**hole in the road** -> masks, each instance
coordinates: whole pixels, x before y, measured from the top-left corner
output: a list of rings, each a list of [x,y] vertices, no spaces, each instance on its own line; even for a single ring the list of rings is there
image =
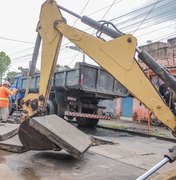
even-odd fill
[[[118,144],[116,143],[115,142],[102,139],[96,138],[97,137],[92,137],[93,144],[91,145],[93,146],[106,145],[106,144],[111,145]]]

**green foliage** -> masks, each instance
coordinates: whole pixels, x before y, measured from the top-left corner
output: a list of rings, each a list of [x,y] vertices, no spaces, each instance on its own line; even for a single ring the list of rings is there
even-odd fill
[[[6,78],[5,79],[9,81],[11,82],[9,83],[13,83],[14,81],[15,76],[20,73],[14,71],[10,71],[6,74]]]
[[[67,69],[71,69],[68,65],[64,65],[65,68]]]
[[[55,71],[64,70],[72,69],[67,65],[61,66],[58,64],[57,63]]]
[[[9,66],[11,63],[10,57],[8,55],[7,56],[5,52],[1,51],[0,54],[0,75],[1,81],[2,83],[2,78],[5,72],[8,70]]]

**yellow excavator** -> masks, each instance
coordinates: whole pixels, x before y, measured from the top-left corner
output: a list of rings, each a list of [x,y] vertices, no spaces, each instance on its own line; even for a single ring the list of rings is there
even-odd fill
[[[127,89],[132,95],[138,99],[164,124],[174,133],[176,133],[176,118],[159,93],[140,66],[134,56],[138,53],[138,57],[151,69],[176,93],[176,80],[166,69],[161,66],[146,52],[140,50],[137,46],[137,39],[130,34],[124,34],[117,29],[112,23],[104,21],[98,22],[86,16],[82,17],[75,13],[65,8],[60,6],[53,0],[48,0],[42,5],[41,9],[39,22],[37,28],[38,33],[34,50],[33,57],[28,80],[25,97],[23,100],[23,105],[22,122],[19,131],[19,137],[23,145],[24,145],[29,149],[36,149],[40,150],[45,149],[60,149],[65,148],[76,157],[80,157],[91,145],[91,142],[85,136],[87,142],[85,146],[81,149],[81,153],[76,152],[75,144],[68,147],[68,137],[61,142],[63,143],[58,142],[61,138],[56,135],[59,130],[63,130],[68,125],[62,125],[63,121],[54,115],[46,115],[47,102],[49,98],[49,93],[54,72],[63,36],[73,43],[87,55],[96,62],[109,73]],[[70,14],[78,18],[87,25],[97,30],[96,36],[94,36],[75,28],[67,24],[65,18],[61,15],[61,10],[65,11]],[[30,82],[33,75],[41,41],[42,40],[41,68],[40,77],[39,93],[31,94],[29,91]],[[111,39],[107,41],[103,39],[103,35],[109,36]],[[82,145],[81,138],[79,138],[75,141],[79,144],[78,146]],[[59,127],[57,122],[61,123]],[[80,136],[79,132],[77,136]]]

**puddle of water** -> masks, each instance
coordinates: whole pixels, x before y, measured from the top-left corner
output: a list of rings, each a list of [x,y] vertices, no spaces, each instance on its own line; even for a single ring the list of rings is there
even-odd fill
[[[16,172],[20,174],[18,175],[22,175],[22,178],[23,176],[25,180],[40,180],[39,176],[38,175],[37,176],[35,172],[32,168],[24,167],[17,167],[16,169],[12,169],[12,171],[16,171]]]
[[[19,161],[14,161],[12,160],[9,164],[8,160],[9,161],[7,156],[8,156],[14,153],[12,153],[7,151],[1,150],[0,151],[0,174],[2,174],[5,179],[10,180],[11,180],[13,176],[13,180],[40,180],[40,178],[36,175],[35,171],[31,168],[26,167],[21,164],[21,165],[17,162]]]

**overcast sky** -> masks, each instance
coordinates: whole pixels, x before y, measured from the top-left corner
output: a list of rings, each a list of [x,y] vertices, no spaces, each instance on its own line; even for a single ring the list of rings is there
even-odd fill
[[[111,0],[100,0],[102,1],[94,0],[58,0],[57,3],[78,14],[82,15],[86,15],[98,21],[103,19],[112,22],[120,30],[125,33],[132,33],[138,40],[138,45],[146,44],[147,40],[156,41],[165,41],[170,38],[176,37],[176,0]],[[0,51],[4,51],[11,58],[12,62],[10,70],[17,70],[18,66],[28,67],[28,63],[31,59],[36,36],[36,26],[37,24],[41,6],[44,0],[19,0],[15,1],[9,0],[5,0],[1,2],[0,11],[0,20],[1,24],[0,33]],[[65,40],[64,39],[62,46],[58,62],[61,65],[68,65],[72,68],[77,61],[82,61],[82,54],[76,51],[67,48],[64,46],[74,45]],[[95,31],[80,23],[77,19],[62,11],[64,16],[67,20],[67,23],[83,30],[94,35]],[[94,63],[87,56],[86,58],[86,62]],[[38,69],[40,65],[40,55],[37,65]]]

